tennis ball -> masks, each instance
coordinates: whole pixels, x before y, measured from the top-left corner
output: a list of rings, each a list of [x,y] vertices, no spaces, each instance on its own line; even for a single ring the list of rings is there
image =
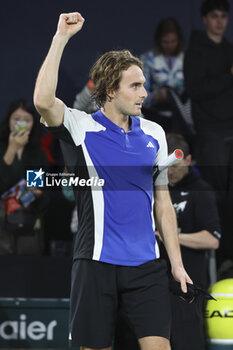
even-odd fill
[[[207,339],[210,339],[217,342],[225,342],[229,344],[229,342],[233,344],[233,278],[229,278],[218,282],[212,286],[209,290],[210,294],[218,301],[210,300],[207,302],[205,314],[206,335]]]

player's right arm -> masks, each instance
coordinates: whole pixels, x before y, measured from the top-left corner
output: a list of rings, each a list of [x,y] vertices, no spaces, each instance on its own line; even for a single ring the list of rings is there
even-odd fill
[[[36,83],[34,93],[34,103],[37,110],[47,123],[50,126],[58,126],[63,123],[64,115],[64,103],[56,97],[56,91],[58,79],[58,72],[63,51],[70,38],[82,29],[84,19],[81,14],[77,12],[62,14],[60,15],[56,33],[53,38],[48,54],[39,72]]]

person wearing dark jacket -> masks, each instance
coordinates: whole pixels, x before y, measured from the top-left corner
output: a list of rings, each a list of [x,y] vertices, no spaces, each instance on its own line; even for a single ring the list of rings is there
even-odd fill
[[[232,167],[233,121],[233,45],[226,40],[224,36],[228,22],[228,15],[230,8],[228,0],[205,0],[201,7],[201,15],[207,31],[194,31],[191,36],[189,45],[184,62],[184,75],[187,90],[192,100],[193,116],[196,133],[196,150],[195,157],[203,178],[212,185],[216,192],[221,220],[224,234],[220,254],[218,258],[220,263],[224,259],[231,257],[231,250],[228,248],[232,246],[231,218],[228,213],[232,211],[233,200],[231,195],[233,187]]]
[[[24,99],[20,98],[12,102],[9,107],[5,118],[0,125],[0,195],[1,195],[20,180],[25,177],[26,168],[31,169],[35,167],[48,165],[46,154],[40,147],[40,125],[36,116],[34,106]],[[16,131],[17,123],[24,123],[26,124],[17,126],[22,129],[20,130]]]
[[[177,217],[179,237],[183,261],[186,269],[192,275],[194,283],[206,290],[209,286],[209,253],[211,249],[218,249],[221,235],[221,231],[214,192],[209,184],[204,181],[190,166],[192,157],[190,153],[188,144],[180,134],[167,134],[168,153],[171,154],[175,149],[179,148],[183,150],[184,155],[184,159],[180,160],[168,169],[169,189],[173,205],[175,209]],[[171,340],[171,346],[172,350],[205,350],[205,343],[203,327],[203,307],[201,299],[190,304],[171,293],[172,315]],[[160,247],[161,257],[166,259],[169,265],[166,252],[162,244]],[[168,270],[170,274],[170,268]]]
[[[6,116],[0,126],[0,199],[4,197],[4,215],[3,212],[3,200],[0,201],[0,212],[3,220],[0,220],[0,254],[10,254],[35,255],[42,254],[44,245],[43,238],[42,219],[47,209],[49,201],[47,194],[38,192],[36,188],[29,191],[25,191],[25,186],[22,182],[26,177],[26,170],[43,168],[47,167],[48,163],[45,152],[40,148],[40,125],[37,119],[34,106],[24,99],[20,98],[12,102],[9,107]]]

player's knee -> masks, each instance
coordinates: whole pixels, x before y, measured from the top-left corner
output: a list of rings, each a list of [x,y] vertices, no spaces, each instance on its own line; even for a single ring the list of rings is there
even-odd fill
[[[111,350],[111,347],[105,348],[97,348],[99,349],[94,348],[80,347],[80,350]]]
[[[149,337],[140,338],[139,341],[140,346],[141,350],[171,350],[169,340],[163,337],[153,336]]]

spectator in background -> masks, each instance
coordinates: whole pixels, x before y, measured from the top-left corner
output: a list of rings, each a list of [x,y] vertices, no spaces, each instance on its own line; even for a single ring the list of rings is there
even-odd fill
[[[82,92],[77,93],[75,99],[73,107],[79,110],[85,111],[87,113],[92,113],[96,112],[99,108],[95,101],[92,97],[92,92],[94,88],[94,83],[89,79],[87,83],[81,91]]]
[[[173,18],[168,18],[161,20],[156,29],[154,36],[154,49],[144,54],[141,57],[144,66],[143,70],[146,80],[145,88],[146,88],[148,95],[143,104],[143,113],[145,117],[158,123],[163,127],[166,132],[173,131],[179,131],[185,134],[187,133],[187,126],[181,116],[176,104],[174,106],[173,95],[171,95],[171,91],[180,98],[184,95],[183,59],[184,57],[183,49],[184,45],[184,39],[182,30],[178,22]]]
[[[198,176],[190,167],[192,157],[190,153],[188,144],[182,136],[178,134],[167,134],[168,152],[170,154],[177,148],[182,149],[184,153],[184,159],[179,161],[168,169],[169,188],[173,205],[177,215],[179,238],[184,265],[190,275],[192,275],[193,282],[205,289],[209,287],[208,268],[208,254],[211,249],[217,249],[219,245],[220,233],[220,226],[215,197],[214,193],[209,185]],[[173,350],[205,350],[205,342],[203,330],[203,314],[202,305],[196,303],[188,304],[176,296],[171,295],[172,311],[171,345]],[[168,261],[165,249],[161,248],[161,257],[165,257]]]
[[[21,185],[17,187],[16,192],[12,191],[10,197],[5,198],[5,205],[6,213],[0,229],[2,234],[6,231],[8,236],[13,235],[15,239],[13,243],[14,247],[9,248],[9,252],[21,254],[40,254],[42,251],[42,242],[34,234],[36,229],[36,233],[41,236],[41,217],[47,206],[47,197],[36,189],[32,189],[31,193],[28,192],[24,182],[26,169],[37,169],[42,168],[47,165],[47,159],[45,154],[40,148],[40,126],[36,116],[34,106],[24,99],[19,99],[10,103],[7,114],[0,127],[0,195],[11,189],[22,180]],[[19,191],[24,194],[24,197],[20,197]],[[16,211],[12,206],[13,201]],[[15,192],[17,198],[13,198]],[[23,202],[18,198],[24,198]],[[31,232],[28,232],[30,226]]]
[[[196,140],[196,152],[195,157],[203,178],[211,184],[216,191],[220,216],[222,222],[223,238],[219,257],[218,255],[219,262],[232,257],[233,234],[232,233],[233,185],[232,148],[233,140],[233,45],[226,40],[224,36],[228,22],[228,15],[230,8],[229,0],[205,0],[201,7],[201,14],[203,22],[205,26],[205,31],[194,31],[191,36],[184,63],[184,73],[187,90],[192,100],[194,122],[197,135]]]
[[[9,107],[5,118],[0,127],[0,162],[1,160],[0,169],[1,169],[0,176],[0,193],[2,193],[11,187],[22,178],[25,177],[25,173],[26,165],[37,166],[41,163],[43,164],[47,163],[46,157],[44,153],[40,148],[40,125],[36,117],[34,106],[24,99],[19,99],[12,102]],[[18,126],[20,130],[16,130],[18,122],[26,124]]]

